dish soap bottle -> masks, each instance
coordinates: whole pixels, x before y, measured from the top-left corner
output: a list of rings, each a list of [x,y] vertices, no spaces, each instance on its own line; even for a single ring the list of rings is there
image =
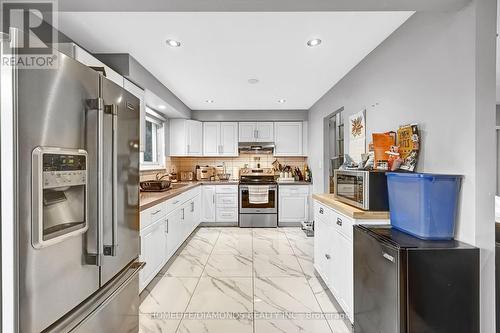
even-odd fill
[[[312,173],[307,164],[305,165],[304,174],[304,180],[307,182],[312,182]]]

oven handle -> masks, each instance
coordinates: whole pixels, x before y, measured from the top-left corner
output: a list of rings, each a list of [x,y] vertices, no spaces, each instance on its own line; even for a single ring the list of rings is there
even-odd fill
[[[247,190],[248,190],[248,185],[239,185],[239,187],[240,191]],[[276,185],[272,184],[274,185],[269,185],[269,190],[272,191],[276,191],[277,189],[277,185]],[[260,186],[256,184],[257,185],[249,185],[252,186]]]

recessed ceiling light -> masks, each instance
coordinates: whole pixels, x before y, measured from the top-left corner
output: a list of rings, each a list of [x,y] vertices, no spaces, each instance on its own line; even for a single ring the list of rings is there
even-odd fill
[[[320,45],[322,43],[321,39],[317,38],[313,39],[312,39],[307,42],[307,45],[310,47],[314,47]]]
[[[286,99],[280,99],[279,98],[278,103],[280,103],[282,104],[286,102]]]
[[[181,45],[182,44],[178,41],[171,39],[167,39],[166,42],[168,46],[173,47],[180,47]]]
[[[248,83],[253,84],[257,84],[259,81],[259,79],[255,78],[250,78],[249,80],[248,78]]]
[[[158,105],[158,109],[162,110],[166,109],[166,106],[164,105]]]
[[[211,104],[214,103],[214,100],[210,99],[208,99],[204,102]]]

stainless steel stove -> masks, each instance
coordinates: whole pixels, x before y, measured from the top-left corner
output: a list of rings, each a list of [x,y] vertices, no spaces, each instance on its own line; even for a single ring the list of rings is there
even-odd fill
[[[271,168],[261,168],[257,169],[245,168],[240,170],[239,197],[239,227],[277,227],[278,223],[278,187],[275,179],[274,170]]]

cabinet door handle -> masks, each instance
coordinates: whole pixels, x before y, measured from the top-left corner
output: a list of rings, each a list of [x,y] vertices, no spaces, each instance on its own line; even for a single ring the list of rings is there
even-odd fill
[[[332,257],[328,254],[325,254],[326,259],[330,260],[331,258]]]
[[[194,212],[194,202],[191,202],[191,212]]]
[[[393,263],[394,263],[394,257],[390,255],[387,253],[383,252],[382,256],[387,260]]]
[[[173,205],[175,205],[179,203],[179,200],[178,200],[174,202],[173,201]]]
[[[336,221],[337,225],[342,226],[343,223],[341,218],[337,218],[337,223]]]
[[[324,214],[324,212],[323,208],[320,208],[319,211],[320,214]]]
[[[169,231],[169,221],[167,218],[166,223],[166,232],[168,235]]]
[[[161,212],[161,210],[158,210],[154,212],[153,211],[152,215],[155,215]]]
[[[213,194],[213,202],[215,205],[215,194]]]
[[[185,210],[186,209],[182,208],[182,218],[180,219],[184,220],[185,218]]]
[[[188,143],[187,148],[187,152],[189,155],[190,151],[190,146]]]

